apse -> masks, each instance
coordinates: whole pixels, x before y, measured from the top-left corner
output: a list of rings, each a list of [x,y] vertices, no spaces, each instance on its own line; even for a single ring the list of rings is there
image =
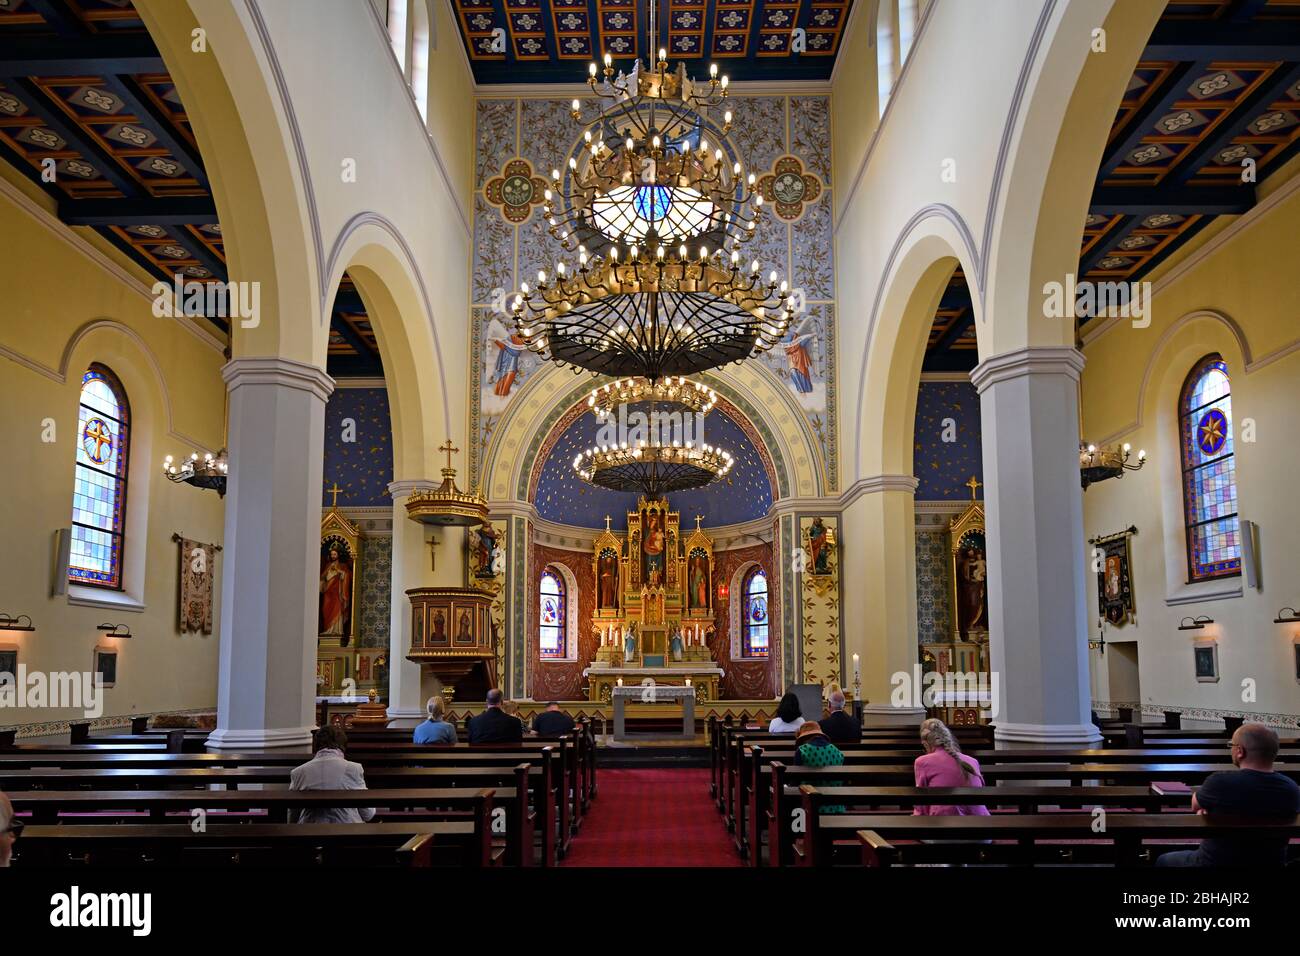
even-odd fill
[[[672,493],[669,500],[672,508],[691,520],[698,513],[711,528],[764,518],[773,501],[772,482],[755,439],[731,415],[716,407],[705,417],[702,440],[729,451],[735,459],[730,472],[705,488]],[[613,529],[626,529],[626,512],[636,506],[637,495],[596,487],[580,479],[571,465],[576,456],[596,444],[600,424],[594,415],[583,413],[570,423],[550,448],[537,481],[534,503],[540,518],[557,523],[590,528],[604,527],[604,515],[611,515]]]

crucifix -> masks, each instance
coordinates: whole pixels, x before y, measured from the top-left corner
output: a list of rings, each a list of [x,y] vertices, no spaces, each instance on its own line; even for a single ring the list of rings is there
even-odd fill
[[[611,516],[607,514],[604,518],[606,527],[605,529],[608,534],[611,530]]]
[[[977,500],[976,495],[977,488],[983,484],[974,476],[972,476],[969,481],[964,484],[971,490],[972,503]]]
[[[703,519],[703,515],[697,514],[694,519],[696,522],[696,530],[698,531],[702,530],[701,527],[701,523]]]
[[[453,447],[451,440],[447,439],[442,446],[439,446],[438,450],[447,453],[447,470],[452,470],[452,454],[460,452],[460,448]]]
[[[334,486],[325,488],[325,493],[331,493],[332,495],[331,509],[333,510],[337,508],[337,499],[338,495],[343,489],[338,486],[336,481],[333,485]]]

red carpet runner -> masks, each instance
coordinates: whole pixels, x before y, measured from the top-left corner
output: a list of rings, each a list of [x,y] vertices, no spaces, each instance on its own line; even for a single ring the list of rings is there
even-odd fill
[[[718,811],[708,797],[709,773],[708,769],[603,769],[598,771],[598,793],[563,865],[577,867],[734,867],[742,864]]]

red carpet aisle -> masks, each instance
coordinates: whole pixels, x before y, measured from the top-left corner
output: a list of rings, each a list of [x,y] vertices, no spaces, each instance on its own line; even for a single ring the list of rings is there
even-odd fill
[[[563,865],[579,867],[732,867],[742,865],[719,814],[708,796],[709,770],[689,768],[682,769],[603,769],[598,771],[598,793]]]

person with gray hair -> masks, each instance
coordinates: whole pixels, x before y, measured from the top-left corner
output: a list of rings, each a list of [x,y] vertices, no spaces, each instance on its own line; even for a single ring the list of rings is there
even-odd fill
[[[828,716],[818,722],[822,732],[831,742],[855,742],[861,740],[861,726],[844,709],[846,705],[846,695],[837,687],[833,687],[827,697]]]
[[[4,793],[0,791],[0,868],[10,867],[13,847],[23,828],[22,821],[18,820],[10,800]]]
[[[1300,787],[1288,777],[1273,770],[1279,748],[1279,737],[1273,730],[1261,724],[1249,723],[1238,728],[1231,738],[1231,758],[1236,770],[1216,772],[1210,775],[1192,796],[1192,809],[1200,814],[1214,814],[1289,821],[1300,813]],[[1156,865],[1163,867],[1277,867],[1287,865],[1288,839],[1283,837],[1270,839],[1222,838],[1204,840],[1198,849],[1166,853],[1157,858]]]

